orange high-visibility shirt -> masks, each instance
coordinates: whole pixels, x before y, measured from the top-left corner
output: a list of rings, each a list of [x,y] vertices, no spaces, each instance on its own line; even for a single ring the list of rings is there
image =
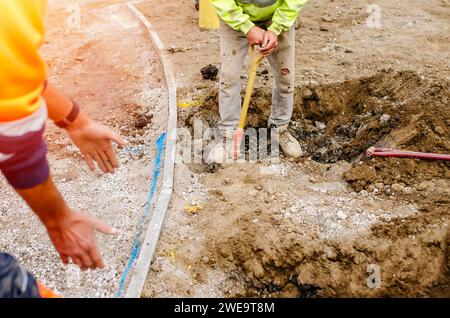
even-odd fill
[[[41,95],[46,77],[46,69],[45,64],[39,54],[38,49],[42,42],[44,37],[43,15],[47,4],[47,0],[0,0],[0,122],[13,121],[28,116],[38,109],[41,103]]]

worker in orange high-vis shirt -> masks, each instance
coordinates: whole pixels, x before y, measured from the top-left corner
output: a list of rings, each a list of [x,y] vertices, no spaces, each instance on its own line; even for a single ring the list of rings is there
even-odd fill
[[[105,267],[95,241],[95,231],[112,234],[114,229],[96,218],[86,213],[76,211],[69,207],[52,181],[46,156],[47,148],[43,138],[44,127],[48,116],[58,126],[65,129],[71,139],[80,150],[90,169],[95,170],[94,160],[103,172],[113,173],[119,165],[112,145],[113,141],[122,146],[126,142],[118,135],[106,127],[94,121],[73,101],[47,82],[46,67],[38,51],[44,37],[43,17],[46,5],[46,0],[1,0],[0,5],[0,169],[10,184],[40,219],[46,228],[51,240],[64,263],[74,262],[83,270]],[[0,254],[0,297],[39,297],[45,289],[34,281],[30,275],[18,265],[17,261],[6,254]]]

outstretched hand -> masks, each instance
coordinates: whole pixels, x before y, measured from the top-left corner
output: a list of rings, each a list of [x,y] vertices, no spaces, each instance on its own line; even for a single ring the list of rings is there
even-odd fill
[[[125,140],[122,137],[105,126],[93,120],[88,118],[80,125],[67,129],[69,137],[80,150],[89,168],[94,172],[95,168],[94,161],[96,161],[101,170],[105,173],[114,173],[119,166],[115,151],[112,145],[112,141],[122,146],[126,144]]]
[[[112,131],[108,128],[93,120],[81,109],[78,114],[73,122],[72,122],[65,128],[69,136],[74,143],[80,150],[90,169],[94,171],[95,169],[94,161],[96,161],[101,170],[105,173],[109,172],[114,173],[115,169],[119,167],[115,152],[112,146],[112,141],[122,146],[126,144],[125,140],[120,136]],[[48,83],[46,88],[43,93],[43,97],[46,101],[49,117],[56,122],[63,120],[69,114],[73,108],[74,104],[67,96],[50,83]]]
[[[96,244],[95,235],[96,231],[110,235],[115,233],[115,229],[93,216],[86,213],[71,211],[61,220],[51,225],[46,224],[47,230],[50,238],[64,264],[68,264],[70,260],[77,265],[83,270],[100,268],[104,268],[104,262]]]

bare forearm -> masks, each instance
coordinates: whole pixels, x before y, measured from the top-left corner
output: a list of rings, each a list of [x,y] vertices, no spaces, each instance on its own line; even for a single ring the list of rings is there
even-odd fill
[[[56,122],[60,121],[65,118],[71,111],[73,106],[73,102],[62,92],[50,83],[49,82],[42,96],[45,100],[47,105],[48,113],[49,118]],[[75,121],[65,128],[69,131],[76,129],[85,124],[89,121],[89,118],[85,112],[81,109]]]
[[[68,132],[70,137],[74,143],[80,150],[88,165],[91,170],[95,170],[94,160],[98,163],[103,172],[107,172],[114,173],[115,169],[119,166],[115,153],[111,143],[113,141],[120,145],[125,145],[123,138],[106,127],[98,123],[92,119],[66,96],[52,85],[48,84],[42,96],[46,100],[49,117]]]
[[[49,118],[55,121],[59,121],[66,117],[70,112],[72,108],[72,101],[63,93],[50,83],[49,82],[46,88],[42,95],[45,100],[47,105]]]
[[[32,188],[26,189],[16,189],[17,193],[25,200],[28,205],[46,226],[49,227],[53,226],[57,223],[65,218],[71,212],[60,193],[54,184],[50,176],[45,182]]]
[[[71,211],[52,181],[51,176],[43,183],[30,189],[15,189],[17,191],[41,220],[47,229],[48,234],[63,262],[66,264],[71,260],[83,270],[90,268],[104,268],[104,263],[100,253],[96,245],[94,232],[97,230],[106,234],[113,234],[115,230],[111,227],[92,216],[88,214]]]

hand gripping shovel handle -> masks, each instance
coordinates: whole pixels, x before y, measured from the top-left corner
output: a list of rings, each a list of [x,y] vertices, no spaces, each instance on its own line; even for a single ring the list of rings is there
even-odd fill
[[[244,129],[249,105],[252,93],[257,70],[262,61],[264,57],[260,52],[256,51],[254,46],[252,45],[249,50],[252,58],[252,62],[248,81],[245,95],[244,100],[241,111],[240,119],[239,124],[235,132],[233,140],[233,158],[236,159],[238,158],[240,145],[244,134]]]

